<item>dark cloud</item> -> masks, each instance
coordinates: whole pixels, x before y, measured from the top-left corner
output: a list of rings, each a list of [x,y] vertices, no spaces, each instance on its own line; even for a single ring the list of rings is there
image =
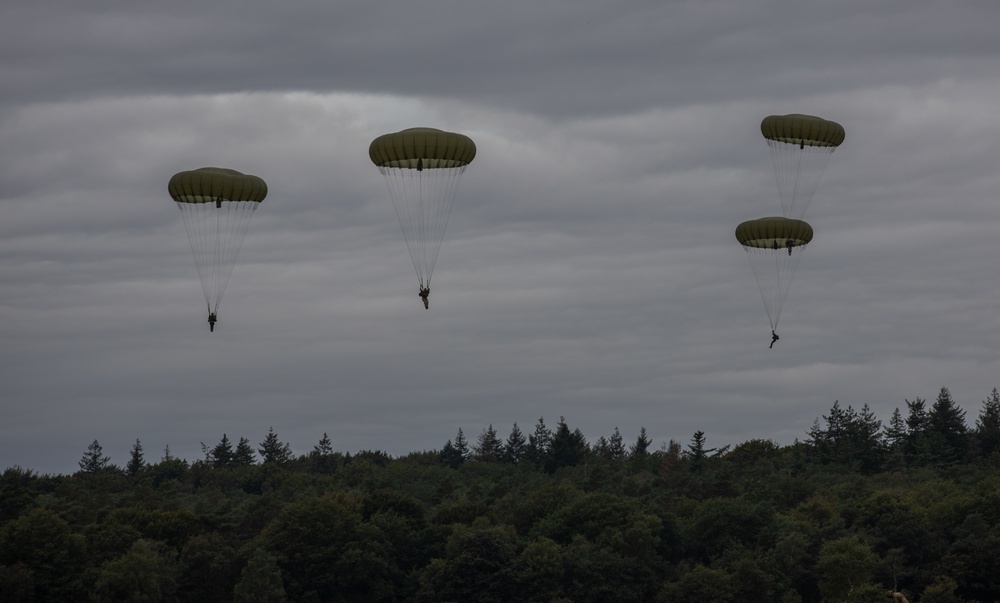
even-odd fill
[[[759,437],[791,443],[834,403],[871,406],[883,421],[907,398],[932,398],[945,385],[973,419],[1000,371],[996,358],[996,160],[1000,130],[993,5],[903,1],[795,4],[776,0],[753,5],[728,1],[632,4],[603,2],[466,5],[436,1],[397,7],[313,2],[249,7],[242,3],[7,3],[0,10],[0,141],[0,381],[3,385],[0,463],[68,473],[95,437],[119,464],[137,437],[153,459],[169,444],[173,454],[193,460],[224,434],[260,442],[270,427],[303,454],[327,432],[341,451],[377,447],[395,454],[439,447],[461,427],[472,440],[490,423],[505,435],[515,421],[527,432],[541,416],[552,426],[562,417],[594,440],[618,427],[629,441],[645,426],[658,445],[704,430],[712,447]],[[834,155],[807,215],[817,237],[805,252],[780,321],[781,342],[769,351],[770,329],[750,267],[732,233],[736,223],[779,212],[775,182],[758,122],[767,114],[816,113],[845,124],[848,140]],[[430,311],[422,309],[412,268],[381,179],[365,152],[374,136],[416,124],[461,131],[477,140],[478,155],[461,184],[436,272]],[[254,218],[211,335],[186,235],[165,183],[177,171],[215,165],[262,176],[271,190]]]

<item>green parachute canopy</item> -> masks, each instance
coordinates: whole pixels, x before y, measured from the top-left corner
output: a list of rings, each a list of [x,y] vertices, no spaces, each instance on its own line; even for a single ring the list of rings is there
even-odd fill
[[[252,215],[268,192],[266,183],[259,177],[224,168],[207,167],[176,173],[168,182],[168,192],[181,211],[208,308],[210,327],[213,331],[221,299],[233,269]]]
[[[813,238],[813,229],[809,224],[801,220],[781,217],[766,217],[741,223],[735,230],[736,239],[746,251],[762,297],[772,330],[776,329],[780,318],[781,310],[788,293],[802,251]]]
[[[384,178],[416,272],[420,289],[429,291],[430,282],[451,210],[455,200],[460,177],[476,155],[476,145],[469,136],[430,128],[412,128],[376,137],[370,145],[369,156]]]
[[[840,124],[815,116],[799,114],[767,116],[761,123],[761,132],[769,147],[777,181],[783,216],[794,218],[803,218],[833,152],[845,140],[845,130]]]

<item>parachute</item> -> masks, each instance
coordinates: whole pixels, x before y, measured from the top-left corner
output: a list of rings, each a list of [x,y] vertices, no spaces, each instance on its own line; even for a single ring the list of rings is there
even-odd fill
[[[169,194],[180,208],[208,308],[210,330],[214,331],[219,305],[234,266],[252,215],[267,193],[267,185],[261,178],[225,168],[207,167],[175,174],[168,183]]]
[[[777,327],[783,305],[803,249],[813,238],[813,229],[809,224],[801,220],[781,217],[766,217],[741,223],[736,229],[735,234],[738,241],[747,252],[765,307],[773,332]]]
[[[813,116],[798,114],[780,116],[774,115],[764,118],[761,124],[761,131],[768,144],[777,180],[782,213],[786,217],[802,219],[813,196],[831,155],[844,140],[846,131],[840,124]]]
[[[417,275],[421,298],[427,308],[431,279],[461,175],[476,156],[476,147],[473,141],[465,135],[428,128],[414,128],[379,136],[370,145],[369,156],[384,178]]]

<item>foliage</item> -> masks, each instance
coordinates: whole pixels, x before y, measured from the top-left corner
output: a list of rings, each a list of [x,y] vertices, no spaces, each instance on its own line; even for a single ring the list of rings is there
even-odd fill
[[[709,449],[707,433],[697,430],[686,449],[672,439],[656,449],[643,428],[631,447],[617,428],[590,443],[562,417],[551,431],[541,418],[527,437],[515,424],[505,441],[490,424],[470,447],[462,429],[441,448],[395,458],[379,450],[338,453],[326,434],[308,454],[296,458],[271,429],[255,451],[244,437],[235,445],[226,435],[194,463],[173,457],[167,448],[159,462],[146,463],[137,439],[124,470],[116,469],[95,440],[72,476],[47,476],[14,466],[0,474],[0,601],[87,601],[387,602],[466,601],[584,602],[589,601],[883,601],[888,590],[905,592],[911,601],[989,601],[1000,591],[1000,449],[1000,397],[994,389],[971,429],[965,425],[964,412],[944,387],[933,406],[916,397],[883,426],[865,403],[857,410],[836,400],[801,440],[785,447],[765,438]]]

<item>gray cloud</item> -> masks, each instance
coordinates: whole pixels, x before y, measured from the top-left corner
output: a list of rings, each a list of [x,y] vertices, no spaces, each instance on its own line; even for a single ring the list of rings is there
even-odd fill
[[[5,93],[0,104],[0,384],[0,464],[68,473],[95,437],[118,464],[138,437],[152,460],[166,447],[192,461],[225,433],[259,442],[271,427],[303,454],[327,431],[338,449],[382,448],[394,454],[439,447],[461,427],[472,439],[491,422],[504,436],[515,421],[527,432],[542,415],[551,426],[562,416],[593,440],[618,426],[629,440],[645,425],[657,444],[705,430],[713,447],[760,437],[791,443],[834,403],[870,406],[883,421],[909,397],[933,398],[946,385],[972,421],[997,376],[996,192],[1000,126],[992,4],[739,2],[621,4],[606,2],[471,6],[434,2],[392,10],[376,3],[335,8],[324,2],[252,7],[234,3],[147,5],[12,2],[0,9],[0,81]],[[778,213],[777,190],[758,122],[767,114],[816,113],[845,124],[848,138],[832,159],[806,218],[817,230],[792,285],[773,351],[757,286],[732,231],[743,220]],[[365,152],[373,136],[415,125],[462,131],[475,139],[480,152],[462,182],[435,275],[431,310],[420,307],[415,277],[383,184]],[[211,335],[183,226],[165,187],[171,173],[208,165],[235,168],[267,179],[271,193],[256,213]]]

